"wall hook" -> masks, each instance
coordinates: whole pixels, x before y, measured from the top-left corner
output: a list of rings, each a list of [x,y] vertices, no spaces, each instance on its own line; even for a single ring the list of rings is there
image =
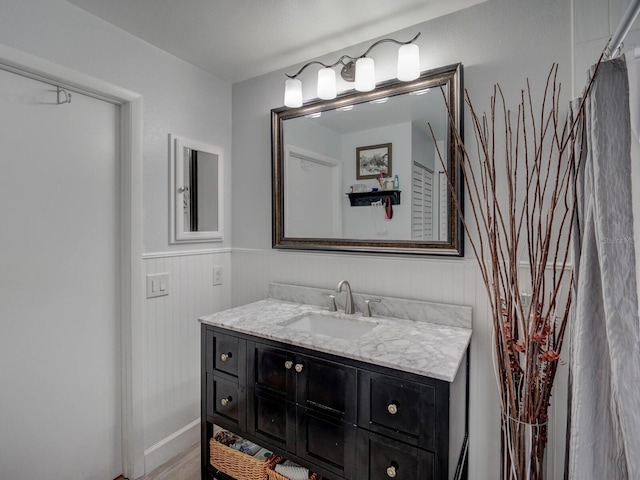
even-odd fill
[[[71,103],[71,99],[72,95],[68,92],[58,86],[57,87],[57,104],[59,105],[67,103]]]

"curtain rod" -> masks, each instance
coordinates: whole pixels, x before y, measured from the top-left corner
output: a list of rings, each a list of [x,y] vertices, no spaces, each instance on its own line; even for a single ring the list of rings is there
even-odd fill
[[[623,45],[623,41],[640,11],[640,0],[631,0],[631,1],[626,11],[615,32],[605,47],[604,52],[606,58],[611,59],[616,57],[620,52]]]

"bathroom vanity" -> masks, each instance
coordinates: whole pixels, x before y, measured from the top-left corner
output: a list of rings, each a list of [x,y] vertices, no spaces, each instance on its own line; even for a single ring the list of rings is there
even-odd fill
[[[373,317],[326,312],[331,291],[273,284],[270,288],[271,298],[201,318],[202,340],[202,479],[212,479],[217,472],[209,463],[209,444],[215,424],[240,435],[304,466],[328,479],[465,479],[468,421],[468,354],[471,314],[470,308],[353,294],[353,300],[357,311],[373,310]],[[411,319],[376,314],[392,310]],[[440,324],[423,321],[430,316]],[[337,298],[340,307],[341,293]]]

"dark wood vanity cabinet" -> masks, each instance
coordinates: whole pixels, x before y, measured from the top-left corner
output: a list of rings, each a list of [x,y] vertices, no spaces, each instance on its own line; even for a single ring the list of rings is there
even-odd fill
[[[260,441],[278,445],[281,449],[313,462],[339,476],[349,476],[354,470],[355,456],[351,446],[355,440],[356,400],[356,369],[347,365],[295,352],[287,348],[280,348],[255,341],[247,341],[247,431]]]
[[[408,480],[443,480],[465,478],[467,377],[466,369],[453,384],[241,334],[203,324],[203,479],[212,477],[208,462],[208,444],[213,422],[310,468],[328,479],[379,480],[393,478]],[[452,422],[451,414],[463,417]],[[452,393],[463,398],[451,399]]]

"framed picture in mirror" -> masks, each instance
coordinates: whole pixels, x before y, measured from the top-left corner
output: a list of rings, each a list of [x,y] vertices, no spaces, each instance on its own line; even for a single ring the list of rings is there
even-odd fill
[[[389,178],[392,174],[392,143],[358,147],[356,149],[356,179],[375,179],[381,176]]]

